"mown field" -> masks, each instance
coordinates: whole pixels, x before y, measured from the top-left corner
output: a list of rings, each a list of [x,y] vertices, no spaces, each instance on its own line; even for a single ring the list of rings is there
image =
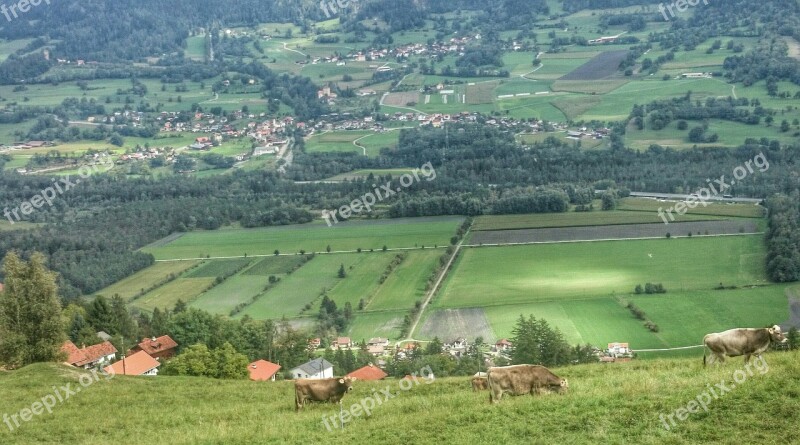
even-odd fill
[[[617,341],[630,343],[635,348],[668,348],[699,344],[705,333],[740,326],[756,327],[785,322],[789,317],[786,285],[771,285],[765,277],[763,237],[757,235],[714,238],[692,238],[557,244],[506,247],[468,248],[463,251],[423,319],[424,323],[413,335],[417,340],[439,336],[448,338],[456,332],[469,336],[481,323],[473,321],[468,329],[463,327],[464,319],[488,321],[489,326],[480,330],[485,334],[491,330],[491,340],[513,336],[512,329],[520,314],[543,318],[561,330],[570,343],[589,343],[600,346]],[[631,301],[645,311],[647,318],[659,326],[659,333],[650,332],[624,305]],[[668,293],[656,295],[634,295],[634,286],[648,282],[663,284]],[[721,284],[734,290],[714,290]]]
[[[765,250],[762,236],[737,236],[714,238],[692,238],[533,245],[527,246],[472,248],[464,250],[458,261],[455,272],[451,275],[435,302],[438,307],[476,307],[502,304],[575,299],[631,293],[636,285],[648,282],[662,283],[669,291],[710,289],[721,282],[727,285],[745,285],[764,284],[766,280],[763,261]]]
[[[483,231],[550,228],[594,226],[602,225],[647,224],[653,223],[654,217],[652,213],[640,212],[612,211],[598,212],[577,212],[542,214],[512,215],[485,215],[476,217],[472,229],[474,231]],[[688,214],[676,217],[676,222],[691,221],[721,220],[723,218],[711,216]]]
[[[447,246],[463,218],[459,217],[437,217],[394,220],[340,222],[329,227],[324,223],[314,223],[306,225],[249,229],[235,229],[188,233],[166,244],[147,247],[141,250],[152,254],[158,259],[182,259],[255,255],[272,255],[276,249],[281,253],[297,253],[301,250],[308,252],[324,252],[329,245],[332,251],[352,251],[360,248],[364,250],[381,250],[384,245],[388,248],[405,248]]]
[[[45,412],[11,432],[5,425],[0,430],[0,441],[6,444],[95,443],[99,440],[117,443],[160,442],[167,436],[172,444],[222,443],[231,444],[262,443],[378,443],[397,445],[412,443],[496,443],[513,444],[546,443],[594,444],[599,443],[676,444],[717,443],[797,443],[800,439],[796,421],[800,388],[800,354],[794,353],[766,353],[765,360],[744,371],[740,359],[719,367],[704,369],[698,359],[667,359],[605,365],[595,364],[553,369],[556,374],[569,380],[569,391],[561,395],[505,397],[498,406],[489,404],[487,392],[472,392],[466,377],[439,377],[419,380],[410,387],[393,379],[377,382],[357,382],[343,402],[346,409],[384,390],[394,396],[371,409],[369,414],[350,418],[344,429],[326,428],[322,418],[339,415],[338,407],[328,404],[311,404],[298,414],[293,411],[294,388],[291,382],[224,381],[187,377],[117,377],[92,384],[54,408],[52,414]],[[80,387],[79,378],[84,372],[58,365],[37,364],[12,372],[0,372],[0,384],[6,412],[14,414],[52,392],[54,387]],[[719,382],[732,389],[706,403],[707,411],[694,405],[695,412],[676,417],[675,412]],[[109,401],[125,399],[110,411]],[[264,412],[270,412],[270,421],[264,421]]]

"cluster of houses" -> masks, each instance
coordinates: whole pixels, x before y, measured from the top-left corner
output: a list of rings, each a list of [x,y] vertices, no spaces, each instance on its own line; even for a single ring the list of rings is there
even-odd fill
[[[146,338],[129,350],[120,360],[116,361],[118,350],[110,341],[110,336],[102,331],[96,335],[105,341],[99,344],[78,348],[73,342],[68,341],[63,344],[61,349],[67,356],[66,364],[83,369],[102,368],[108,373],[113,375],[146,376],[154,376],[158,374],[158,368],[163,360],[173,357],[177,351],[178,344],[172,338],[167,335],[159,337]]]
[[[587,127],[583,127],[577,130],[567,130],[567,139],[574,140],[580,140],[585,138],[589,138],[599,140],[603,139],[607,137],[611,134],[611,130],[607,128],[603,128],[589,129]]]
[[[357,62],[365,62],[376,61],[389,58],[408,58],[412,56],[416,56],[427,55],[432,57],[439,56],[445,56],[453,54],[463,54],[465,48],[469,43],[481,39],[481,35],[477,34],[473,36],[455,37],[443,42],[435,42],[431,44],[413,43],[402,45],[389,49],[369,49],[349,54],[345,57]]]
[[[634,356],[634,352],[630,348],[628,343],[613,342],[615,343],[608,343],[606,350],[601,353],[598,349],[597,353],[600,362],[604,363],[623,362],[631,361]]]

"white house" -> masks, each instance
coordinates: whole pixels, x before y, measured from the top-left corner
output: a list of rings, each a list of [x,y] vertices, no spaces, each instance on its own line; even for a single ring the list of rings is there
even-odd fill
[[[331,378],[334,376],[333,369],[333,365],[323,358],[317,358],[290,370],[292,377],[299,379],[316,379]]]

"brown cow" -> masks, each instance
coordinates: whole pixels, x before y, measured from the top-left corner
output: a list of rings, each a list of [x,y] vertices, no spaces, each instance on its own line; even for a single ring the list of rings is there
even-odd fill
[[[764,328],[752,329],[744,328],[732,329],[719,333],[712,333],[705,336],[703,341],[705,346],[712,353],[707,362],[716,361],[720,363],[724,363],[725,356],[735,357],[744,355],[745,364],[749,363],[751,355],[761,356],[761,354],[769,348],[771,342],[783,342],[787,341],[781,330],[780,326],[775,325],[771,328]],[[704,367],[707,363],[706,352],[704,349]]]
[[[488,382],[488,378],[486,377],[473,377],[471,380],[473,390],[476,391],[480,391],[489,389]]]
[[[339,403],[346,393],[352,390],[352,383],[355,379],[348,377],[342,378],[310,379],[299,379],[295,381],[295,393],[296,411],[300,410],[306,401],[329,401],[332,403]]]
[[[525,364],[503,367],[493,367],[488,369],[488,381],[490,393],[490,403],[498,403],[505,392],[512,395],[537,394],[548,393],[552,391],[563,392],[568,388],[568,381],[557,376],[543,366]]]

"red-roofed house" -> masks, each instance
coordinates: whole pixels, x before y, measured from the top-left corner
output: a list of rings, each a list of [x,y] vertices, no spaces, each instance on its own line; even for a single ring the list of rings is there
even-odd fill
[[[248,369],[251,380],[258,381],[268,381],[270,380],[275,381],[275,377],[277,373],[281,368],[281,366],[265,360],[258,360],[248,365]]]
[[[158,338],[154,337],[149,339],[145,338],[136,346],[132,348],[132,352],[144,351],[152,357],[159,359],[167,359],[172,357],[175,355],[178,344],[172,339],[167,334]]]
[[[389,375],[381,369],[377,367],[372,364],[370,364],[345,375],[349,377],[355,378],[361,380],[381,380],[387,377]]]
[[[495,345],[497,351],[505,351],[511,348],[512,344],[510,341],[504,338],[504,339],[499,340]]]
[[[339,337],[333,342],[332,347],[334,349],[338,348],[340,349],[344,349],[349,348],[352,346],[351,339],[348,337]]]
[[[73,366],[88,369],[98,365],[105,366],[115,359],[117,350],[109,341],[83,348],[78,348],[69,340],[62,345],[61,350],[67,354],[67,363]]]
[[[128,357],[125,357],[112,365],[105,368],[105,371],[110,374],[115,375],[142,376],[140,375],[153,376],[157,375],[160,364],[158,361],[143,351],[139,351]]]

